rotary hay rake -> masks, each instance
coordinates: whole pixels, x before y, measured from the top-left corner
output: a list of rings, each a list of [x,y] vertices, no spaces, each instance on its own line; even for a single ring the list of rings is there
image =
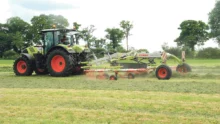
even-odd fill
[[[171,78],[172,74],[172,69],[173,69],[180,73],[186,73],[191,71],[191,67],[186,63],[185,62],[185,53],[183,50],[182,55],[182,60],[177,57],[174,55],[164,52],[145,53],[143,52],[138,53],[138,52],[134,50],[130,52],[129,53],[123,54],[116,53],[103,58],[97,59],[97,58],[93,53],[93,55],[95,59],[91,64],[90,66],[86,66],[82,67],[85,69],[84,71],[87,76],[91,78],[94,77],[97,79],[105,79],[116,80],[119,78],[124,78],[133,79],[138,75],[144,74],[148,74],[152,72],[155,72],[156,77],[159,79],[163,80],[167,80]],[[177,67],[171,67],[167,65],[167,60],[171,58],[175,60],[178,64]],[[107,61],[111,65],[109,66],[99,66],[101,65],[105,63],[105,65]],[[155,62],[155,58],[161,60],[159,65]],[[96,64],[96,66],[93,65]],[[148,60],[147,62],[145,61]]]

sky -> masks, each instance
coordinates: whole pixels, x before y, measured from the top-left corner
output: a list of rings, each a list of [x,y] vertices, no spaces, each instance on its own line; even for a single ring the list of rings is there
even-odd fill
[[[96,29],[93,34],[99,38],[104,38],[106,34],[105,29],[108,28],[119,28],[119,25],[122,20],[127,20],[133,23],[134,26],[130,33],[132,34],[129,38],[129,47],[133,47],[136,49],[147,49],[151,52],[157,51],[161,51],[162,44],[166,43],[170,46],[176,47],[176,43],[173,41],[180,35],[180,30],[178,30],[179,25],[185,20],[200,20],[204,22],[208,23],[208,14],[214,7],[216,0],[1,0],[0,11],[0,23],[5,23],[8,18],[12,17],[17,16],[21,18],[25,21],[29,23],[33,16],[37,16],[41,14],[49,14],[62,15],[68,20],[71,27],[73,22],[76,22],[82,25],[82,27],[86,27],[90,25],[94,25]],[[217,47],[217,43],[211,40],[209,40],[202,46],[197,47],[197,49],[208,47]],[[125,40],[123,40],[122,45],[126,48]]]

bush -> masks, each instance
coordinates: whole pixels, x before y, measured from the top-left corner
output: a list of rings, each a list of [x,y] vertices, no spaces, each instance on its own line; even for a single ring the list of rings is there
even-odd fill
[[[164,46],[166,47],[162,47],[165,52],[172,54],[178,57],[181,57],[181,53],[182,51],[180,47],[174,47]]]
[[[178,57],[178,58],[182,58],[182,51],[185,51],[185,57],[188,58],[195,58],[195,52],[190,50],[190,49],[178,47],[171,47],[165,46],[167,47],[163,47],[163,50],[168,53],[172,54]]]
[[[209,48],[205,48],[203,49],[198,51],[197,58],[213,59],[220,59],[220,49],[216,48],[208,47]]]
[[[189,49],[186,49],[185,51],[185,55],[186,59],[189,58],[195,58],[196,56],[196,51],[193,51]]]
[[[105,49],[101,48],[98,48],[94,49],[90,49],[93,51],[97,58],[105,57],[104,56],[105,52],[106,53]]]
[[[7,50],[9,51],[5,51],[3,54],[3,58],[6,59],[15,59],[19,57],[19,54],[12,50]]]
[[[138,52],[143,52],[148,53],[150,52],[146,49],[139,49]]]

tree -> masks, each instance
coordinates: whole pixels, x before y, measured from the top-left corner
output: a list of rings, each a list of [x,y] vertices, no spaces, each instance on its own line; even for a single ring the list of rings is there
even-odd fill
[[[117,28],[110,28],[112,29],[108,28],[105,30],[107,33],[106,38],[110,40],[112,42],[110,44],[114,50],[119,46],[121,45],[118,43],[122,43],[121,42],[124,37],[124,33],[121,29]]]
[[[7,21],[6,25],[7,25],[9,29],[9,33],[12,33],[21,32],[22,36],[23,34],[24,39],[27,33],[28,31],[29,33],[30,25],[30,24],[26,22],[19,17],[11,17],[13,18],[9,18]]]
[[[94,41],[92,46],[96,47],[97,48],[103,48],[103,47],[105,44],[106,39],[101,38],[99,39],[94,37]]]
[[[206,31],[209,29],[208,25],[201,21],[189,20],[185,20],[187,21],[183,21],[180,25],[180,28],[179,28],[181,31],[180,36],[173,42],[177,42],[178,47],[179,46],[182,46],[187,48],[187,47],[194,51],[195,49],[194,50],[195,45],[203,45],[209,38],[209,33]]]
[[[90,25],[90,26],[85,28],[81,31],[82,35],[82,39],[87,42],[87,45],[89,49],[91,45],[91,44],[94,40],[93,35],[92,35],[95,30],[96,30],[94,25]]]
[[[126,42],[127,50],[128,52],[128,36],[132,35],[130,34],[130,30],[133,28],[133,24],[131,22],[123,20],[123,21],[120,22],[120,26],[123,30],[126,38]]]
[[[12,17],[8,19],[6,25],[8,28],[8,33],[14,34],[12,35],[14,36],[18,31],[21,37],[22,37],[24,43],[26,41],[28,43],[30,43],[31,39],[32,39],[31,34],[31,25],[23,20],[19,17]]]
[[[31,31],[34,37],[33,36],[33,41],[36,42],[38,42],[40,38],[40,35],[38,34],[41,30],[46,29],[51,29],[53,25],[56,25],[56,28],[65,28],[70,25],[69,24],[67,19],[60,15],[53,15],[51,14],[49,15],[42,14],[38,16],[34,16],[31,20],[32,25],[32,29]]]
[[[51,22],[50,27],[52,25],[56,25],[56,28],[65,28],[69,26],[68,20],[61,15],[56,15],[50,14],[49,17],[49,22]]]
[[[215,40],[218,44],[220,47],[220,13],[219,15],[220,11],[220,1],[217,1],[214,8],[213,9],[209,14],[209,23],[211,31],[211,33],[210,33],[212,38],[216,39]]]
[[[2,57],[3,53],[6,51],[11,49],[11,45],[12,39],[10,35],[4,32],[0,31],[0,57]]]
[[[16,33],[13,37],[12,45],[16,46],[15,47],[15,51],[17,52],[21,52],[21,50],[24,45],[24,43],[22,35],[20,32],[16,32]]]

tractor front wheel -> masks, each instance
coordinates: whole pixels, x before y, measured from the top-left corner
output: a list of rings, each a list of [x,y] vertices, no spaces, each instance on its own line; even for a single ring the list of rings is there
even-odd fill
[[[15,61],[13,67],[14,73],[18,76],[28,76],[32,75],[33,71],[32,64],[31,60],[29,60],[25,57],[21,57],[16,60]]]
[[[156,76],[158,79],[167,80],[171,78],[172,74],[172,72],[169,66],[165,65],[161,65],[157,67],[156,70]]]
[[[53,76],[58,77],[69,76],[69,75],[71,72],[72,67],[71,64],[71,59],[69,57],[68,53],[65,52],[65,51],[58,49],[57,49],[53,51],[48,55],[47,62],[47,67],[48,71],[52,77]]]

